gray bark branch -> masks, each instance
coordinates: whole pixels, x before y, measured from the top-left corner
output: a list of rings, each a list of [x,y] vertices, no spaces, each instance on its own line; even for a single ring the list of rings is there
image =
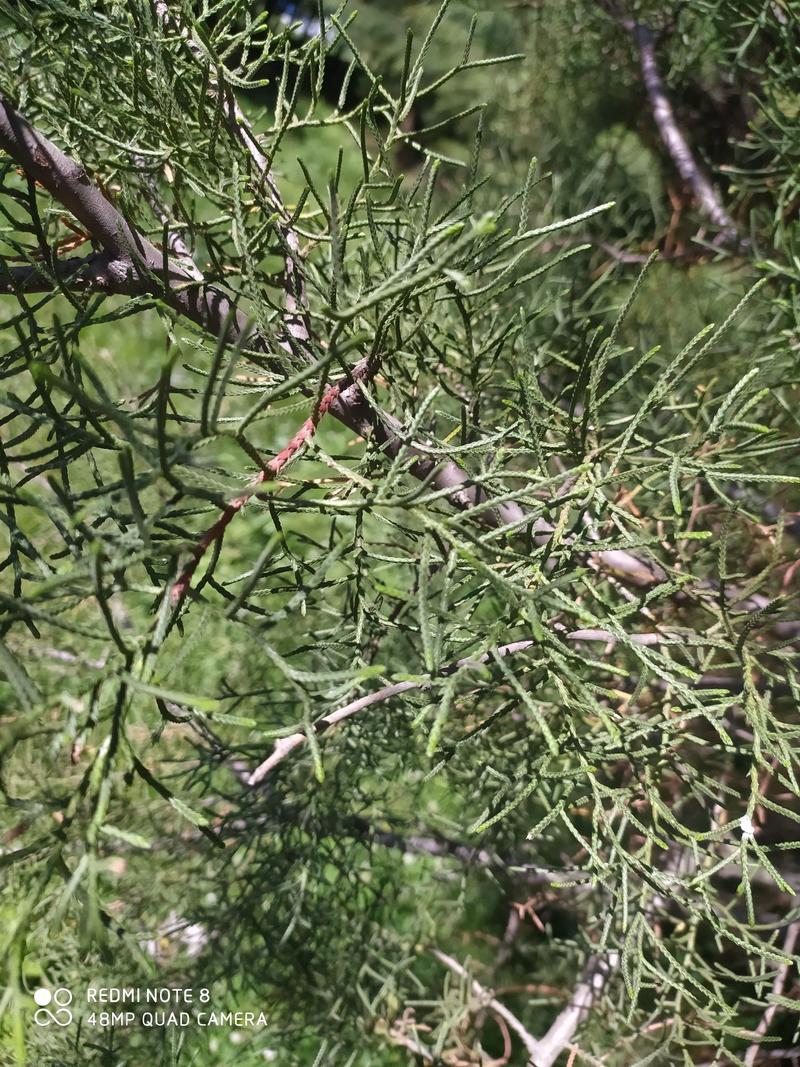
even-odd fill
[[[569,1047],[580,1025],[586,1020],[592,1007],[600,997],[610,976],[618,965],[619,957],[617,952],[611,952],[604,956],[591,956],[578,984],[573,991],[569,1004],[559,1014],[543,1038],[539,1039],[529,1061],[529,1067],[553,1067],[563,1051]]]
[[[696,159],[687,139],[678,123],[670,97],[659,67],[656,52],[656,38],[651,28],[627,15],[614,0],[597,0],[600,4],[631,36],[636,47],[643,80],[655,122],[662,141],[682,179],[690,190],[699,209],[711,223],[720,229],[719,241],[729,243],[738,243],[739,237],[736,226],[720,200],[711,182]]]
[[[373,705],[384,702],[404,693],[424,688],[430,683],[426,681],[405,681],[393,684],[354,700],[317,721],[314,725],[315,732],[319,734]],[[305,732],[299,731],[276,741],[272,753],[253,771],[248,780],[249,786],[256,786],[294,751],[309,740]],[[581,641],[615,641],[614,635],[606,630],[575,630],[565,635],[568,640]],[[445,676],[469,664],[484,664],[491,661],[493,653],[487,652],[478,656],[462,658],[441,672]],[[496,648],[497,655],[504,657],[526,650],[538,643],[535,639],[525,639]],[[630,634],[630,640],[641,645],[656,645],[670,639],[670,635],[654,633]]]
[[[72,257],[39,266],[27,265],[12,266],[0,273],[0,294],[20,293],[51,292],[59,285],[68,285],[70,289],[78,291],[90,289],[102,292],[135,294],[141,291],[141,285],[135,277],[130,259],[118,259],[111,253],[95,253],[82,257]]]
[[[91,236],[103,247],[110,263],[126,263],[125,274],[107,273],[101,278],[104,293],[151,293],[217,338],[227,329],[229,343],[235,343],[248,329],[247,319],[223,290],[201,281],[175,259],[165,264],[163,253],[128,222],[89,177],[84,167],[63,152],[32,126],[4,97],[0,95],[0,149],[7,153],[22,169],[74,215]],[[391,459],[402,453],[410,460],[410,473],[447,492],[450,500],[456,507],[467,509],[487,498],[465,470],[453,461],[442,462],[425,454],[424,448],[405,440],[398,420],[377,411],[369,403],[359,383],[344,389],[329,411],[358,436],[371,437]],[[483,508],[478,516],[483,523],[494,527],[524,522],[524,511],[515,503],[502,503],[495,509]],[[297,339],[302,329],[295,311],[300,299],[298,276],[294,276],[289,330]],[[6,279],[8,292],[14,291],[11,279]],[[35,284],[44,285],[44,275]],[[33,275],[26,282],[34,284]]]

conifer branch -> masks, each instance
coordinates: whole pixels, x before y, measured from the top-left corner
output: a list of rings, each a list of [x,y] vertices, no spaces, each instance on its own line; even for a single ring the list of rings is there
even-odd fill
[[[229,343],[237,343],[249,330],[246,317],[225,292],[208,283],[202,283],[172,258],[165,273],[164,254],[136,230],[90,179],[84,167],[69,157],[29,124],[5,97],[0,96],[0,148],[13,158],[27,174],[69,209],[105,250],[111,263],[126,264],[126,274],[108,272],[104,293],[150,293],[218,338],[226,329]],[[417,478],[430,481],[436,488],[447,490],[451,503],[466,510],[486,499],[467,472],[456,463],[426,456],[422,448],[405,440],[400,423],[392,416],[375,410],[366,399],[358,382],[339,391],[327,408],[340,421],[360,436],[371,436],[391,459],[401,454],[409,456],[409,471]],[[524,521],[524,513],[516,503],[502,503],[495,509],[482,508],[479,521],[493,527]],[[164,273],[169,275],[164,288]],[[294,330],[301,329],[295,320]]]
[[[797,314],[791,232],[797,216],[793,24],[744,0],[676,3],[673,18],[641,0],[596,0],[580,71],[568,62],[576,11],[551,0],[545,55],[535,21],[517,23],[543,61],[577,76],[545,91],[544,131],[557,137],[584,124],[566,164],[569,217],[555,221],[534,162],[525,158],[528,67],[495,87],[508,99],[489,128],[476,92],[510,56],[490,57],[497,27],[447,25],[449,0],[393,6],[431,14],[431,31],[391,61],[366,28],[315,4],[116,0],[112,19],[105,4],[4,5],[0,131],[0,377],[0,667],[2,790],[26,806],[0,846],[12,922],[0,958],[25,1017],[19,960],[58,939],[59,976],[76,989],[88,955],[110,951],[126,989],[141,969],[107,910],[108,881],[128,916],[178,894],[192,918],[191,946],[171,920],[153,926],[172,943],[157,959],[167,986],[209,973],[194,949],[214,951],[214,997],[247,973],[273,1010],[276,1054],[336,1037],[328,1058],[361,1053],[376,1010],[388,1020],[372,1031],[432,1063],[480,1058],[483,1019],[500,1027],[497,1062],[574,1067],[581,1058],[684,1059],[701,1046],[766,1062],[792,996],[794,871],[798,665],[792,496],[800,482],[794,397]],[[737,211],[768,256],[750,264],[773,283],[766,299],[743,298],[730,315],[713,266],[699,262],[693,280],[636,253],[650,246],[645,146],[614,133],[602,108],[585,114],[585,77],[597,76],[610,31],[631,54],[615,89],[641,98],[642,115],[705,231],[726,241],[725,195],[682,113],[668,59],[716,92],[717,135],[734,135]],[[561,962],[559,989],[527,971],[526,915],[540,931],[566,910],[581,935]],[[589,222],[597,258],[645,267],[615,314],[620,278],[587,283],[567,236]],[[675,196],[664,260],[713,259],[714,243],[683,249],[685,197]],[[487,976],[454,948],[467,933],[499,947]],[[463,910],[478,890],[506,897],[478,924]],[[408,903],[440,924],[422,955]],[[507,998],[515,993],[554,1001],[546,1017]],[[721,323],[674,345],[698,316]],[[592,205],[614,199],[623,210],[604,224]],[[332,448],[317,448],[327,416]],[[157,1032],[136,1041],[159,1052]],[[207,839],[228,847],[215,862]],[[276,529],[262,531],[265,501]]]
[[[236,344],[250,329],[245,315],[222,290],[198,279],[195,266],[170,258],[165,270],[164,254],[128,222],[89,177],[83,167],[60,150],[27,122],[4,97],[0,97],[0,148],[7,152],[23,169],[74,214],[84,227],[105,248],[107,270],[97,276],[96,286],[108,293],[151,293],[216,337],[226,329],[229,343]],[[426,455],[424,445],[408,439],[399,420],[372,405],[357,381],[344,388],[339,387],[326,409],[360,437],[371,437],[389,458],[407,457],[410,474],[447,493],[450,503],[464,511],[486,502],[485,492],[457,462]],[[634,554],[620,551],[596,554],[602,566],[627,575],[635,584],[646,585],[659,580],[663,573]],[[294,274],[296,263],[293,253],[286,258],[286,270],[292,272],[291,292],[286,294],[290,317],[287,329],[296,340],[306,337],[303,317],[296,314],[306,296],[299,277]],[[506,501],[491,507],[482,506],[477,516],[482,523],[496,527],[525,525],[525,512],[515,501]],[[252,134],[251,145],[258,161],[266,162]],[[288,245],[297,248],[290,226],[284,235]],[[234,111],[237,129],[249,129]],[[542,543],[550,527],[539,525]],[[222,531],[243,502],[228,516]],[[291,351],[291,344],[287,339],[282,346]],[[254,337],[253,348],[263,344]],[[212,536],[200,556],[216,538]]]
[[[357,699],[318,720],[314,725],[314,733],[320,734],[361,711],[407,692],[424,688],[431,683],[425,679],[418,681],[405,681],[393,684]],[[296,749],[308,741],[306,732],[298,731],[276,741],[272,753],[250,775],[247,781],[250,786],[255,786],[262,782],[271,771],[281,763]],[[609,631],[585,629],[564,634],[567,640],[592,642],[596,641],[609,642],[616,639]],[[492,652],[487,652],[475,657],[464,657],[443,669],[440,674],[445,677],[470,664],[480,665],[490,662],[493,657]],[[536,639],[532,638],[501,646],[496,649],[496,655],[503,657],[524,651],[539,643]],[[629,634],[630,641],[643,645],[654,645],[669,639],[669,635],[656,633]]]

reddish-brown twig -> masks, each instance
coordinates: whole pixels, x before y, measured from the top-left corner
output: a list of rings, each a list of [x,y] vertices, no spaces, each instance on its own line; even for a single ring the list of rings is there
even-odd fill
[[[199,540],[173,586],[170,595],[173,603],[179,602],[189,590],[196,568],[210,546],[221,541],[228,526],[233,519],[244,507],[264,482],[274,480],[299,450],[312,438],[321,419],[340,396],[342,390],[351,386],[355,380],[364,380],[370,377],[371,371],[367,361],[362,361],[353,370],[351,377],[327,388],[312,414],[300,427],[282,450],[259,471],[247,490],[226,505],[218,518],[205,532]]]

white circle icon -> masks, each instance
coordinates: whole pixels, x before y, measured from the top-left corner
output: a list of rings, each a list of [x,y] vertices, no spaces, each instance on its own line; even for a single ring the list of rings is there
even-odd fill
[[[33,998],[38,1007],[34,1015],[34,1022],[39,1026],[47,1026],[54,1024],[60,1027],[67,1026],[72,1022],[73,1016],[69,1006],[72,1002],[73,996],[70,990],[59,986],[54,993],[44,988],[37,989],[33,994]],[[54,1011],[49,1008],[50,1003],[55,1005]]]

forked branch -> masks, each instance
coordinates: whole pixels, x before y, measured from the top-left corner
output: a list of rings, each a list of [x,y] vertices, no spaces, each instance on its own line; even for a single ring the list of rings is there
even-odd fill
[[[225,331],[232,345],[244,337],[250,324],[225,291],[207,282],[201,282],[175,259],[166,262],[161,251],[132,225],[93,182],[82,165],[69,157],[37,130],[4,98],[0,95],[0,146],[23,170],[69,210],[104,251],[103,263],[115,267],[93,275],[78,273],[84,289],[90,282],[103,293],[151,293],[217,338]],[[485,495],[466,471],[454,462],[427,456],[423,445],[408,440],[398,420],[375,409],[365,397],[360,383],[354,382],[338,392],[327,408],[337,419],[360,436],[373,438],[389,457],[407,456],[411,474],[446,492],[452,504],[467,509],[485,500]],[[525,514],[517,504],[509,501],[494,508],[482,508],[478,516],[485,525],[498,526],[524,522]],[[23,275],[0,277],[0,292],[15,292],[21,285],[50,289],[54,288],[45,270],[38,274],[22,267]],[[295,331],[298,327],[298,292],[294,282],[294,302],[288,310]],[[254,337],[251,347],[264,347],[263,341]]]
[[[226,505],[219,517],[200,539],[172,588],[171,595],[173,602],[179,602],[188,590],[193,576],[200,561],[210,546],[221,541],[227,527],[235,516],[255,494],[261,485],[276,478],[287,464],[313,437],[319,422],[340,396],[345,383],[339,383],[328,388],[312,414],[301,426],[281,451],[262,468],[246,491]],[[370,376],[368,361],[363,361],[351,372],[354,381],[368,381]]]
[[[507,1025],[519,1036],[528,1054],[532,1058],[530,1062],[534,1064],[538,1049],[539,1042],[524,1026],[519,1019],[476,980],[471,978],[465,968],[454,958],[438,950],[433,950],[433,954],[437,960],[458,976],[469,980],[471,993],[495,1014],[504,1020]]]

